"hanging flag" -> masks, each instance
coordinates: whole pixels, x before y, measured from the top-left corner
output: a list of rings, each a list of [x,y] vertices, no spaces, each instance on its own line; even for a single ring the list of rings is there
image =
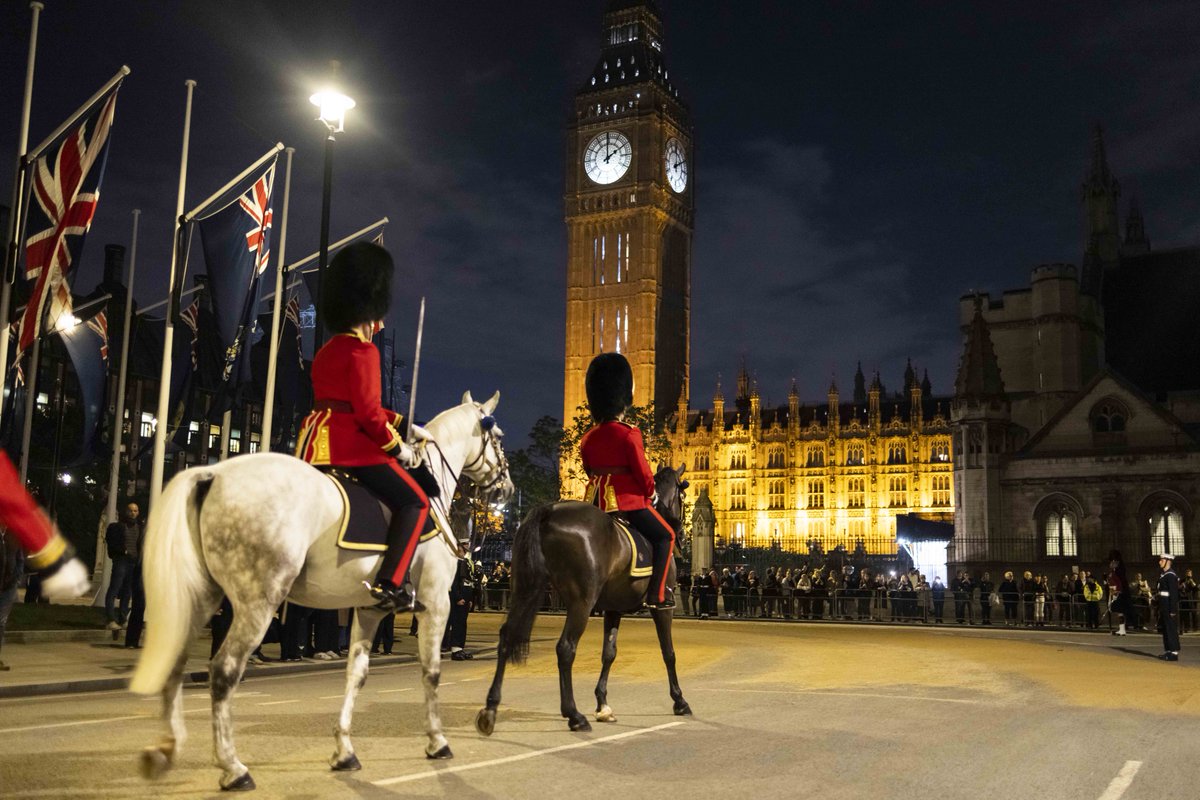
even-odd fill
[[[217,211],[197,221],[201,234],[217,337],[222,353],[221,388],[208,416],[228,408],[240,386],[250,380],[249,346],[256,327],[261,275],[268,267],[272,218],[272,194],[275,165],[274,159],[269,166],[236,195],[234,200]]]
[[[67,466],[74,467],[90,462],[95,456],[93,446],[106,403],[106,384],[108,369],[109,346],[106,314],[102,311],[91,318],[61,332],[60,336],[74,367],[80,389],[80,398],[83,414],[83,425],[79,455]]]
[[[191,304],[181,312],[180,319],[182,326],[173,339],[172,358],[172,378],[168,404],[169,413],[167,430],[172,442],[182,448],[188,445],[188,433],[193,414],[192,401],[194,396],[193,387],[198,366],[199,328],[198,324],[201,292],[196,293]]]
[[[61,317],[72,309],[68,278],[80,255],[85,237],[95,213],[105,166],[110,132],[113,123],[118,83],[105,98],[101,99],[79,125],[66,133],[60,141],[52,145],[30,166],[31,201],[24,231],[34,231],[25,239],[25,278],[34,283],[21,321],[17,353],[18,359],[42,333],[44,324],[53,328]]]

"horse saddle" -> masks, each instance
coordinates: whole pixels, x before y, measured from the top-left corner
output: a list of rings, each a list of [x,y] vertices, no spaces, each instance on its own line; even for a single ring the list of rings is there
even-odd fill
[[[651,545],[645,537],[631,528],[627,520],[617,515],[613,514],[611,518],[618,531],[626,537],[630,543],[632,554],[629,569],[630,578],[639,578],[651,576],[653,570],[653,561]]]
[[[382,552],[387,550],[386,538],[392,515],[390,508],[349,474],[336,470],[323,470],[324,474],[333,482],[342,496],[343,510],[337,540],[338,547],[345,550]],[[437,534],[433,517],[428,515],[419,541],[425,541]]]

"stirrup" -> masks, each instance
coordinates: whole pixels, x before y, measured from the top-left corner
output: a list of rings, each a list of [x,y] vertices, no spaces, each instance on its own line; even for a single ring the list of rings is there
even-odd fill
[[[366,587],[372,598],[378,601],[374,607],[379,610],[391,613],[401,613],[410,611],[417,612],[424,611],[425,607],[402,587],[389,588],[380,584],[373,585],[363,580],[363,585]]]

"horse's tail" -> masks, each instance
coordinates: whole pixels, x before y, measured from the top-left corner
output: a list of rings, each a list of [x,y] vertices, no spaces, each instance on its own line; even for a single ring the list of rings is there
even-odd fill
[[[551,509],[551,505],[544,505],[536,508],[527,515],[514,536],[512,570],[512,596],[506,621],[500,631],[502,652],[506,652],[509,663],[522,664],[527,658],[532,627],[542,602],[548,581],[548,576],[541,544],[542,526]]]
[[[199,518],[200,506],[214,477],[210,469],[194,468],[182,472],[170,481],[156,504],[151,508],[143,554],[143,577],[148,621],[145,646],[130,685],[131,692],[149,695],[161,691],[179,660],[194,630],[199,602],[211,585],[211,577],[200,551]]]

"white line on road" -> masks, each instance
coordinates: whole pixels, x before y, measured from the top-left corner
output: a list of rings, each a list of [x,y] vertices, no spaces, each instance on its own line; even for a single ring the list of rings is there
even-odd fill
[[[407,688],[382,690],[378,692],[379,694],[392,693],[397,693],[402,692],[413,691],[412,687]]]
[[[486,761],[433,770],[380,780],[372,782],[377,786],[386,786],[472,770],[520,761],[570,750],[591,746],[664,730],[685,724],[681,720],[647,728],[628,731],[610,736],[578,742]]]
[[[80,726],[138,719],[151,719],[155,717],[140,714],[100,719],[58,723],[0,729],[0,734],[17,733],[38,730]]]
[[[262,706],[271,706],[275,705],[295,703],[301,701],[298,699],[290,699],[286,700],[282,700],[258,703],[255,705]]]
[[[335,694],[337,695],[323,696],[318,699],[343,699],[345,694]]]
[[[745,693],[778,694],[811,695],[817,694],[823,695],[898,700],[912,700],[922,702],[937,702],[963,704],[980,704],[984,701],[969,699],[941,698],[916,695],[898,695],[879,693],[853,692],[826,690],[819,689],[799,690],[744,689],[728,688],[698,687],[692,690],[707,691]]]
[[[1110,783],[1105,791],[1097,800],[1119,800],[1132,783],[1143,762],[1139,761],[1127,761],[1119,772]]]

